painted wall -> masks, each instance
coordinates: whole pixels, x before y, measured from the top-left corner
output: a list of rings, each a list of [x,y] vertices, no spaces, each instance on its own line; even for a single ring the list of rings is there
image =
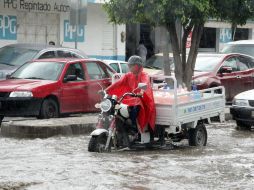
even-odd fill
[[[75,26],[71,26],[69,21],[70,7],[67,0],[0,0],[0,47],[12,43],[25,42],[18,38],[20,36],[18,27],[20,27],[18,23],[21,19],[18,18],[21,13],[26,13],[30,14],[30,17],[41,15],[42,19],[38,21],[38,27],[45,19],[42,14],[50,15],[48,14],[55,15],[54,25],[56,23],[59,27],[58,34],[59,32],[59,37],[55,37],[57,44],[68,47],[75,47],[76,31],[77,33],[77,48],[83,50],[88,55],[95,58],[125,60],[125,42],[122,36],[125,36],[125,25],[113,25],[109,23],[105,12],[102,8],[102,4],[96,3],[91,0],[88,1],[87,14],[87,25],[76,28]],[[38,43],[38,40],[31,39],[26,42],[33,43]],[[44,38],[42,37],[39,39],[45,39],[45,44],[50,40],[48,36]],[[31,30],[30,27],[27,31]],[[46,35],[45,33],[40,35]],[[25,21],[29,23],[30,21]]]

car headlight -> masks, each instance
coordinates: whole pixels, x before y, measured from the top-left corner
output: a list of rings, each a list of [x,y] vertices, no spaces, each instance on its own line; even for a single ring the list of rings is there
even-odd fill
[[[9,97],[33,97],[33,93],[29,91],[14,91],[10,93]]]
[[[234,99],[232,103],[232,105],[244,107],[249,106],[249,104],[248,100],[242,99]]]
[[[107,112],[111,109],[112,105],[112,103],[109,99],[105,99],[107,100],[102,101],[100,105],[100,107],[103,112]]]
[[[192,80],[192,83],[197,85],[202,84],[207,80],[207,77],[203,77],[199,78]]]

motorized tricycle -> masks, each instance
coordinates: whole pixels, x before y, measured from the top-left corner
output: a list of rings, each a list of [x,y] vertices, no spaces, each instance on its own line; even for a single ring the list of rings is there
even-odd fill
[[[159,77],[161,81],[173,80],[173,86],[170,90],[163,88],[158,88],[160,85],[152,83],[156,109],[156,131],[151,131],[148,127],[142,132],[131,122],[130,115],[130,109],[128,105],[122,103],[123,99],[128,96],[142,98],[142,95],[136,94],[135,91],[126,93],[122,97],[112,96],[105,93],[102,100],[96,107],[101,109],[101,112],[98,117],[98,122],[96,128],[91,134],[91,138],[88,147],[88,151],[93,152],[108,152],[112,150],[123,150],[124,139],[126,135],[123,135],[123,126],[127,130],[127,139],[131,146],[127,148],[135,149],[140,147],[147,148],[165,148],[175,142],[179,142],[184,139],[188,140],[190,146],[206,146],[207,142],[207,131],[204,123],[211,123],[210,118],[218,116],[221,122],[224,122],[225,95],[225,91],[223,87],[217,87],[196,91],[189,91],[180,92],[177,87],[177,83],[175,77],[163,76],[153,76],[157,81]],[[141,89],[145,90],[147,86],[143,83],[139,83],[137,89]]]

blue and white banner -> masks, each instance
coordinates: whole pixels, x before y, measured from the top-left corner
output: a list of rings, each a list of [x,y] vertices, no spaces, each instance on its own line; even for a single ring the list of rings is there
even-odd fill
[[[0,15],[0,39],[11,40],[16,40],[17,38],[17,31],[16,26],[17,20],[16,16],[4,15]]]
[[[232,30],[229,28],[223,28],[221,29],[220,30],[220,43],[226,43],[232,41],[232,35],[231,37]]]
[[[74,41],[80,42],[84,42],[85,40],[85,27],[81,25],[78,26],[78,27],[70,25],[70,24],[69,20],[64,20],[64,42],[76,42]]]

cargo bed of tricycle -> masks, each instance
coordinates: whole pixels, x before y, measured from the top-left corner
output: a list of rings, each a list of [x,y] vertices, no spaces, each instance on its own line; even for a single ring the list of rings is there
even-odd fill
[[[154,83],[152,82],[153,89],[156,107],[156,125],[173,126],[178,126],[178,131],[173,131],[176,133],[181,131],[179,128],[184,124],[189,124],[189,127],[195,128],[198,122],[206,120],[210,123],[210,118],[218,116],[218,117],[221,122],[224,121],[225,115],[224,116],[225,102],[225,91],[223,86],[194,91],[184,91],[178,88],[177,87],[177,82],[174,77],[166,76],[152,76],[152,78],[163,80],[173,80],[173,86],[169,89],[164,89],[162,84]],[[160,95],[160,101],[162,102],[158,101],[158,95]],[[165,102],[166,99],[169,102]]]

